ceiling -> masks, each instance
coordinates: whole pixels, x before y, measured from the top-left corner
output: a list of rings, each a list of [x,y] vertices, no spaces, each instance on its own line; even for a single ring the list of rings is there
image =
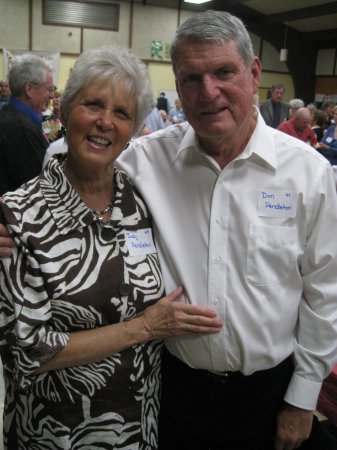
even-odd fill
[[[312,42],[315,47],[320,48],[330,48],[337,47],[337,0],[284,0],[280,1],[270,0],[212,0],[200,5],[194,5],[189,3],[185,3],[184,0],[132,0],[136,3],[140,3],[144,5],[151,5],[198,11],[202,11],[207,9],[224,10],[236,15],[242,19],[248,28],[253,30],[274,27],[280,28],[286,26],[294,30],[306,41]]]

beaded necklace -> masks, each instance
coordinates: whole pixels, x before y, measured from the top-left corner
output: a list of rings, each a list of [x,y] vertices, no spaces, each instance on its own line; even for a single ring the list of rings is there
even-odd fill
[[[91,210],[91,211],[97,219],[99,221],[103,223],[105,223],[104,221],[104,217],[107,213],[111,213],[113,208],[113,202],[109,203],[106,208],[100,211],[92,209]]]
[[[112,201],[102,210],[98,211],[100,210],[90,209],[90,210],[98,221],[104,224],[105,223],[104,218],[105,215],[112,212],[113,208],[113,201]],[[61,168],[63,173],[66,165],[67,158],[66,158],[62,161],[61,166]],[[114,191],[116,188],[116,182],[114,182]]]

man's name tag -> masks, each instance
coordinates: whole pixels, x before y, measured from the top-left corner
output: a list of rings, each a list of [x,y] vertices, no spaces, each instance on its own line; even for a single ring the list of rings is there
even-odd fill
[[[156,253],[156,248],[155,248],[152,236],[152,230],[149,228],[145,229],[134,231],[126,231],[125,234],[126,242],[129,252],[131,256],[143,255],[152,253]]]
[[[297,195],[291,191],[287,190],[267,190],[259,189],[258,206],[258,216],[267,217],[286,217],[288,218],[296,216],[297,202]]]

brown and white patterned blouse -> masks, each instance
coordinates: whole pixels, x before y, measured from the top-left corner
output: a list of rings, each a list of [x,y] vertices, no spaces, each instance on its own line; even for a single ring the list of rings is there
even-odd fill
[[[11,258],[0,260],[0,350],[4,367],[6,390],[4,425],[5,449],[39,449],[43,450],[92,449],[152,450],[157,448],[157,420],[159,405],[160,358],[161,342],[154,341],[134,346],[95,363],[38,374],[34,373],[41,363],[48,360],[67,344],[70,332],[94,328],[131,319],[164,295],[164,289],[156,251],[151,238],[151,221],[144,201],[123,172],[115,170],[116,193],[111,220],[106,225],[99,222],[81,200],[64,175],[61,166],[63,155],[52,159],[41,175],[13,193],[5,194],[3,211],[10,231],[17,245]]]

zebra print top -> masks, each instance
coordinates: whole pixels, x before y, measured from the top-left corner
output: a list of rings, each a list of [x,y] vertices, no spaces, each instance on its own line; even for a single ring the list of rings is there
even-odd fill
[[[138,251],[134,254],[128,243],[127,234],[150,233],[151,221],[145,204],[125,174],[115,169],[116,192],[111,219],[108,224],[101,224],[81,200],[64,175],[61,166],[63,156],[59,155],[50,161],[42,174],[14,192],[5,195],[3,210],[8,226],[17,246],[11,258],[0,261],[0,349],[4,368],[6,387],[4,434],[5,449],[68,449],[83,448],[98,449],[151,450],[157,448],[157,425],[160,358],[161,342],[155,341],[137,345],[95,363],[38,374],[33,372],[43,363],[68,344],[69,332],[93,328],[126,320],[140,313],[163,296],[164,290],[156,251],[152,244],[151,251]]]

